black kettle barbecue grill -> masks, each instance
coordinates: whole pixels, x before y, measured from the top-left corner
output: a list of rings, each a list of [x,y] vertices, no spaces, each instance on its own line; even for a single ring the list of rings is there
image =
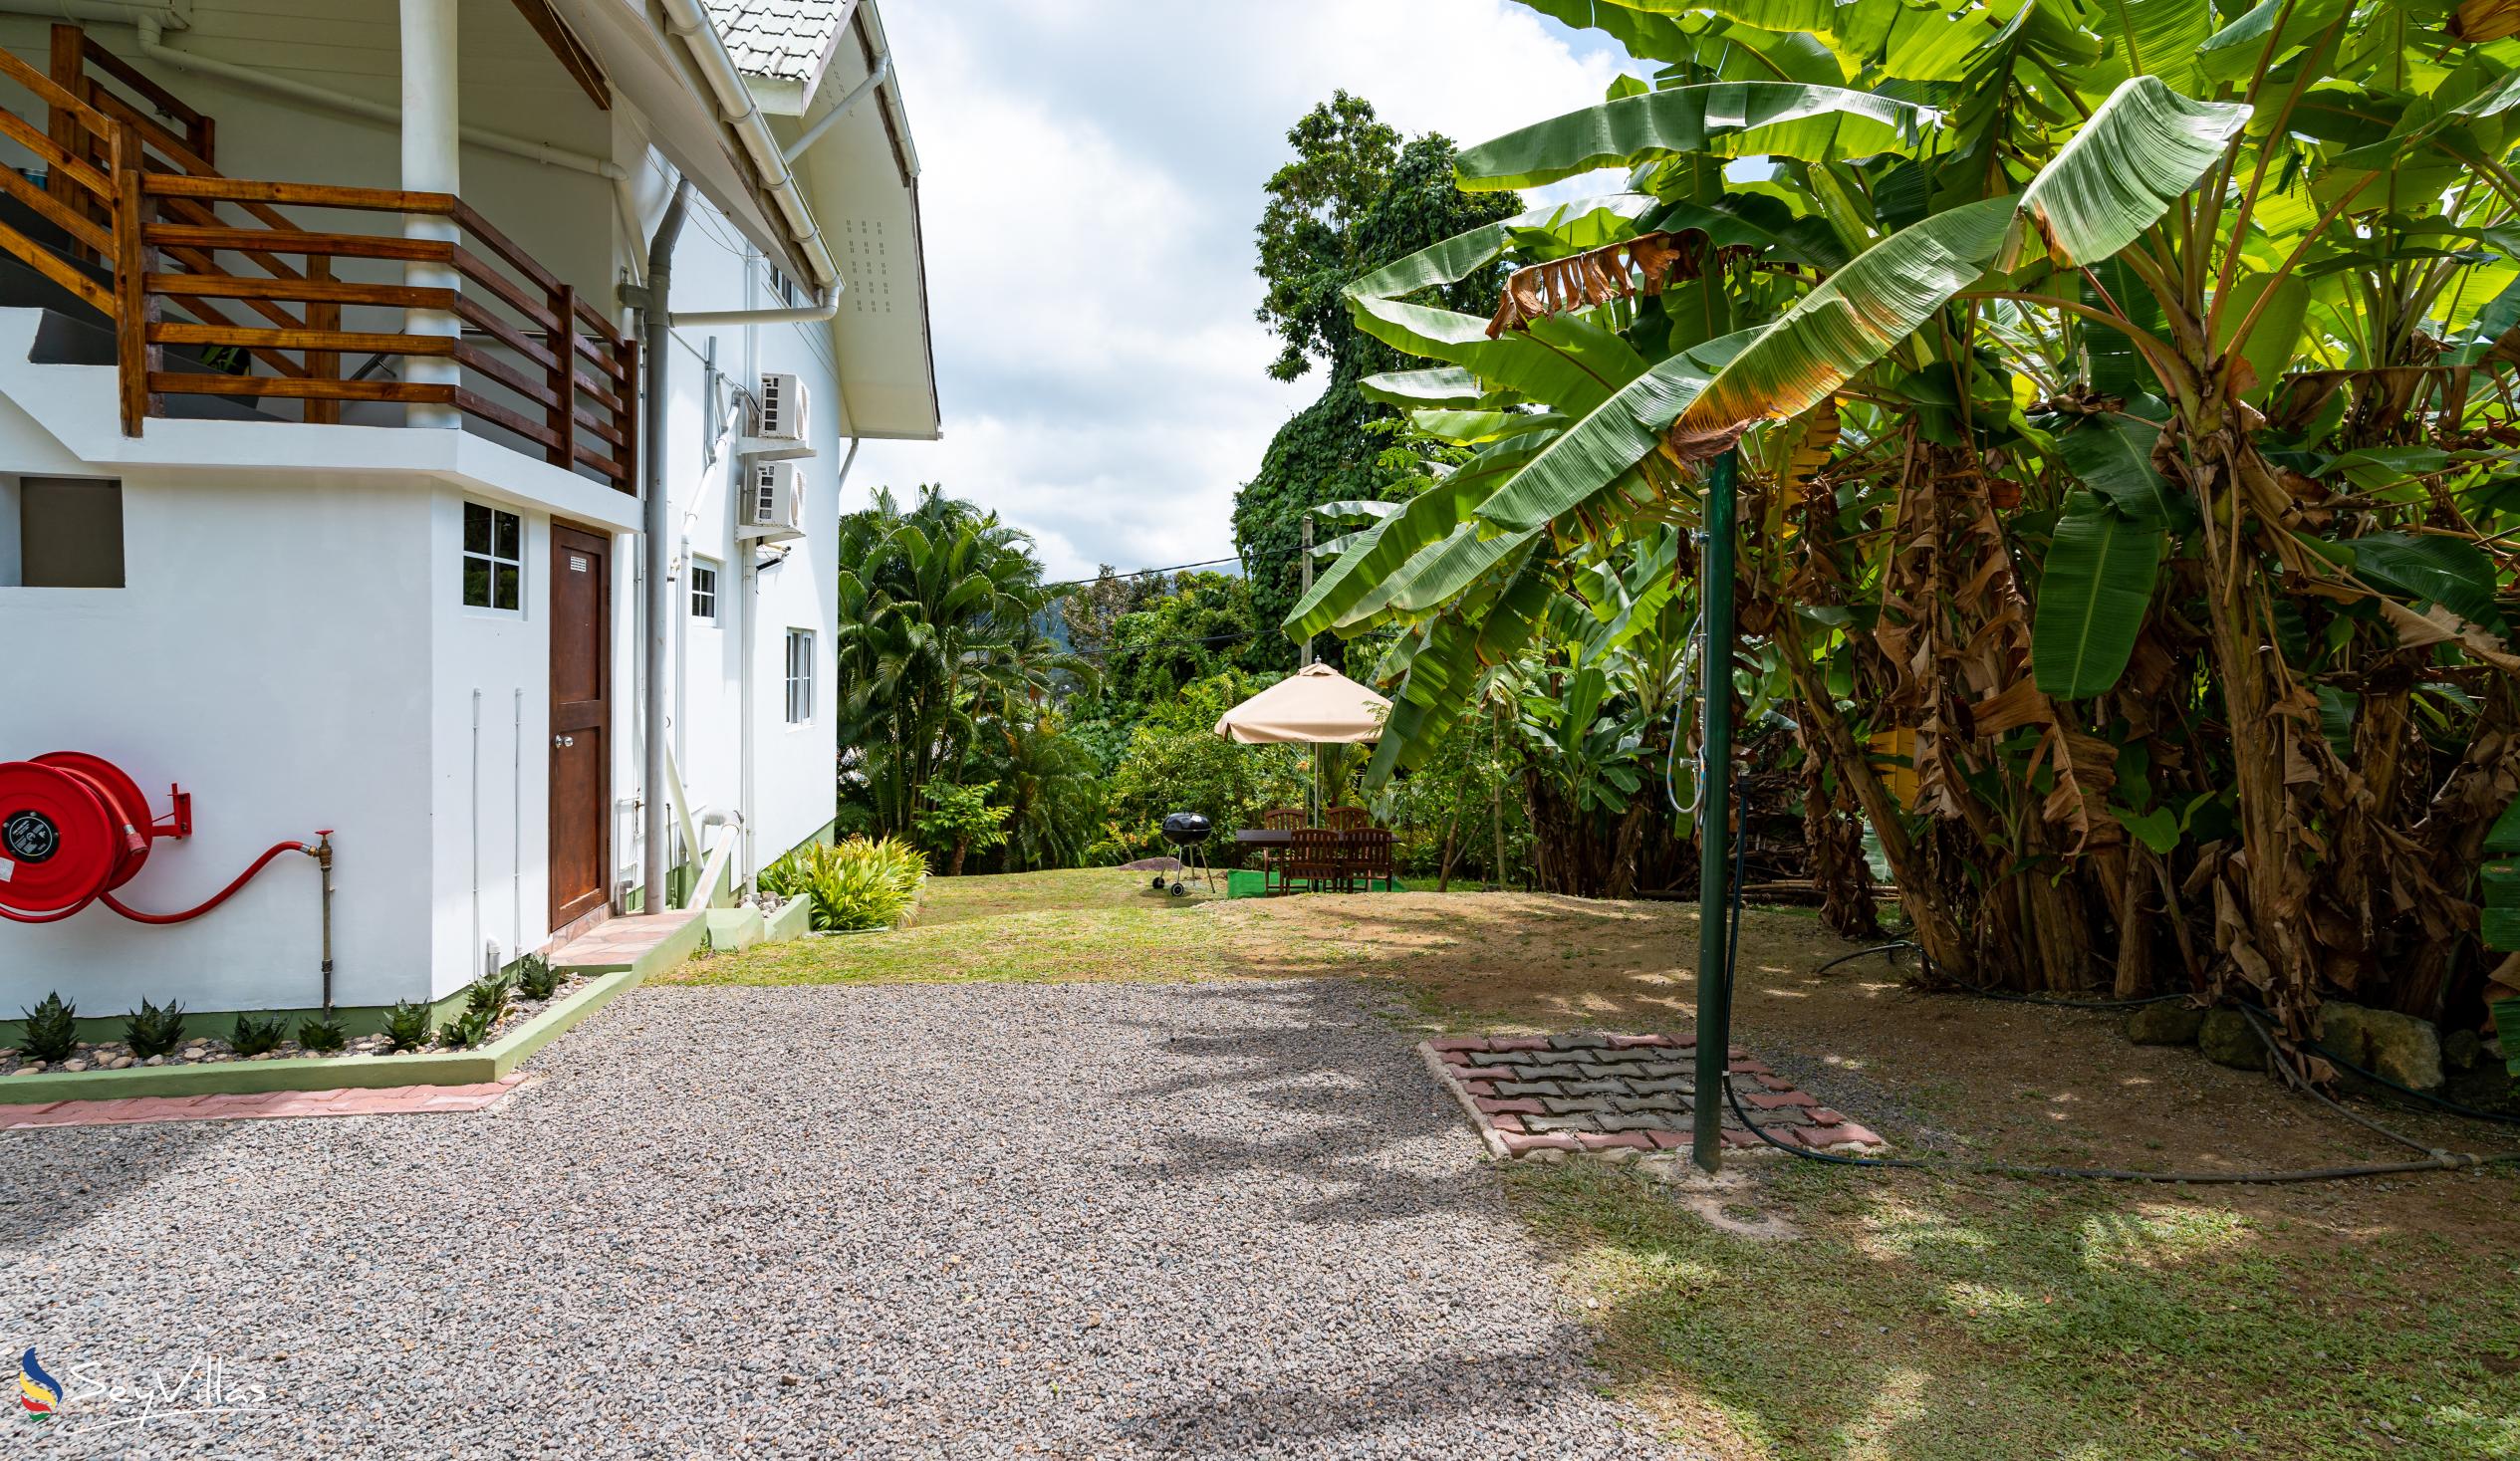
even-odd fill
[[[1201,872],[1211,892],[1214,888],[1213,870],[1205,852],[1205,845],[1213,833],[1210,818],[1195,813],[1177,812],[1166,816],[1161,823],[1161,835],[1177,849],[1176,865],[1169,888],[1170,895],[1177,897],[1187,895],[1182,874],[1194,866]],[[1159,871],[1153,878],[1151,886],[1158,889],[1165,888],[1165,878]]]

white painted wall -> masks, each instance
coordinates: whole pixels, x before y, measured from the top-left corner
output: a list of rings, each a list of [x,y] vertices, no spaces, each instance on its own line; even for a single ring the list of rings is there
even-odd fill
[[[185,908],[216,891],[272,843],[337,830],[336,998],[347,1005],[384,1003],[427,988],[430,941],[426,913],[432,852],[428,832],[428,496],[401,485],[346,484],[326,492],[230,485],[203,491],[174,480],[124,478],[126,587],[119,590],[0,589],[0,642],[8,645],[10,693],[0,697],[0,757],[79,749],[111,758],[137,779],[162,814],[169,782],[194,794],[195,835],[160,843],[123,899],[148,911]],[[48,925],[0,924],[0,1009],[12,1014],[56,987],[89,1014],[121,1013],[144,997],[203,1009],[311,1006],[320,996],[318,872],[311,859],[290,854],[217,911],[188,925],[142,927],[100,908]],[[79,473],[81,464],[41,451],[41,436],[17,409],[0,400],[0,471]]]
[[[145,908],[186,906],[216,889],[273,841],[337,829],[336,1000],[351,1007],[449,995],[479,971],[486,941],[507,957],[548,940],[548,574],[551,522],[590,487],[524,460],[464,487],[397,457],[394,432],[284,425],[219,426],[222,450],[264,432],[277,459],[312,440],[373,461],[338,477],[84,461],[60,440],[112,441],[110,389],[24,361],[0,363],[0,383],[24,375],[29,408],[96,421],[39,423],[0,391],[0,482],[19,472],[124,478],[126,588],[91,591],[0,589],[0,645],[8,645],[0,760],[74,748],[114,758],[159,797],[170,780],[195,793],[196,836],[161,845],[127,898]],[[677,680],[664,686],[692,803],[734,810],[742,804],[743,632],[750,619],[755,762],[746,872],[823,829],[833,817],[835,535],[847,421],[827,325],[684,330],[672,360],[664,464],[678,541],[722,566],[718,623],[690,624],[687,575],[671,595],[682,637]],[[99,908],[51,926],[0,923],[0,1016],[57,988],[93,1015],[172,996],[199,1010],[304,1007],[318,999],[318,893],[313,862],[291,856],[206,919],[166,929],[132,924]],[[800,373],[814,398],[804,537],[758,576],[742,572],[755,547],[735,536],[733,430],[715,444],[701,357],[714,334],[720,367],[747,385],[765,368]],[[600,297],[635,255],[610,189],[596,178],[470,149],[463,160],[466,197],[545,262]],[[179,93],[220,118],[221,161],[238,174],[390,186],[395,139],[377,125],[306,114],[194,76],[160,74]],[[466,118],[515,130],[560,116],[557,140],[617,154],[642,177],[642,234],[662,204],[661,176],[628,117],[589,109],[528,34],[527,60],[552,72],[534,90],[467,72]],[[615,888],[638,866],[638,539],[613,535]],[[673,305],[685,311],[770,306],[766,269],[730,225],[702,201],[678,251]],[[461,516],[467,490],[522,513],[526,530],[524,610],[507,615],[460,605]],[[296,42],[342,45],[351,60],[311,81],[391,96],[391,72],[355,63],[378,22],[390,62],[391,4],[273,0],[263,11]],[[817,708],[809,725],[784,723],[784,633],[791,625],[816,632]],[[41,63],[42,25],[6,18],[0,44]],[[465,27],[514,20],[508,0],[465,0]],[[185,44],[233,44],[232,60],[256,62],[251,40],[203,33]],[[182,440],[188,423],[168,423],[149,440]],[[23,321],[0,320],[0,338],[23,339]]]

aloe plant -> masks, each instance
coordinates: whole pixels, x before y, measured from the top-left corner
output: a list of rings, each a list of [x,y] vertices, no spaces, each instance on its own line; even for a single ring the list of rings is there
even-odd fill
[[[57,991],[49,993],[33,1010],[22,1009],[25,1032],[19,1044],[23,1054],[35,1060],[49,1063],[68,1059],[78,1048],[76,1005],[64,1001]]]

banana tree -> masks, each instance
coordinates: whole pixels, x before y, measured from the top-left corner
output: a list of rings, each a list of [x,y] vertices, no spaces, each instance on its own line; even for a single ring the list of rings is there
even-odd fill
[[[2226,19],[2204,0],[1968,4],[1533,0],[1536,9],[1615,36],[1653,77],[1460,154],[1464,188],[1530,187],[1617,165],[1627,189],[1475,229],[1357,282],[1348,301],[1362,330],[1431,364],[1367,385],[1474,454],[1355,541],[1288,619],[1296,632],[1405,630],[1383,667],[1400,686],[1375,776],[1413,765],[1482,672],[1521,653],[1582,565],[1629,554],[1660,527],[1700,528],[1695,485],[1711,456],[1740,446],[1758,510],[1745,516],[1743,600],[1791,675],[1803,730],[1877,834],[1927,951],[1958,975],[2078,988],[2108,956],[2121,989],[2149,987],[2159,966],[2202,986],[2241,983],[2298,1029],[2324,990],[2439,1013],[2471,945],[2475,852],[2520,773],[2502,610],[2513,407],[2504,377],[2520,351],[2519,182],[2504,162],[2520,83],[2514,42],[2422,34],[2402,6],[2274,0]],[[1426,305],[1424,294],[1502,260],[1514,269],[1489,319]]]

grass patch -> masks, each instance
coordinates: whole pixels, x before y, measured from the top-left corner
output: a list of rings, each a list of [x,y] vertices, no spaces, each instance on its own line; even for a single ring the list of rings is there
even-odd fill
[[[2435,1234],[2397,1229],[2304,1249],[2211,1199],[2094,1184],[2048,1186],[1853,1176],[1796,1164],[1769,1172],[1758,1201],[1789,1214],[1805,1236],[1783,1244],[1730,1237],[1680,1209],[1649,1182],[1614,1169],[1576,1163],[1510,1173],[1515,1200],[1596,1311],[1622,1393],[1735,1454],[1775,1459],[1892,1457],[1905,1461],[1980,1461],[2031,1456],[2097,1460],[2197,1457],[2520,1457],[2520,1336],[2509,1255],[2467,1251]],[[2476,1201],[2508,1205],[2516,1190],[2506,1178],[2470,1178]]]
[[[1175,898],[1152,892],[1145,874],[1091,870],[929,880],[916,925],[905,929],[791,941],[697,959],[676,968],[662,983],[768,985],[1192,978],[1230,972],[1229,950],[1201,909],[1206,897]]]

